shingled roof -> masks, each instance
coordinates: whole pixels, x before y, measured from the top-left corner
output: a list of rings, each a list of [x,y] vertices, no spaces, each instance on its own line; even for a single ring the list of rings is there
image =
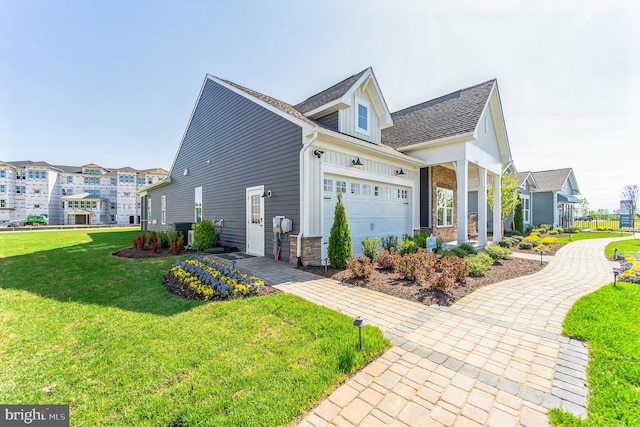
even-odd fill
[[[537,189],[544,191],[557,191],[561,190],[572,172],[572,168],[565,168],[563,169],[531,172],[537,185]]]
[[[367,70],[367,68],[359,73],[355,74],[336,84],[310,97],[304,101],[294,106],[294,108],[302,113],[306,113],[326,104],[342,97],[357,81]]]
[[[486,82],[460,90],[426,102],[392,113],[393,126],[382,130],[382,143],[397,149],[418,143],[425,142],[467,133],[474,131],[480,118],[496,80],[492,79]]]
[[[318,123],[304,116],[301,112],[291,105],[287,103],[261,93],[250,89],[235,83],[228,80],[223,79],[213,76],[217,79],[246,93],[269,104],[278,109],[289,114],[294,117],[307,123],[313,126],[319,126]]]

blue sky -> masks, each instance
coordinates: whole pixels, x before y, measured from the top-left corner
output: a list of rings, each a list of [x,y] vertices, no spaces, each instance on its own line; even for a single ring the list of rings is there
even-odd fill
[[[640,8],[631,1],[350,1],[305,2],[301,1],[64,1],[0,0],[0,160],[41,160],[55,164],[79,165],[92,162],[108,167],[170,167],[206,73],[222,77],[293,104],[371,65],[392,111],[497,77],[515,165],[522,171],[573,167],[582,192],[593,208],[616,209],[624,184],[640,184],[640,145],[634,125],[640,122]]]

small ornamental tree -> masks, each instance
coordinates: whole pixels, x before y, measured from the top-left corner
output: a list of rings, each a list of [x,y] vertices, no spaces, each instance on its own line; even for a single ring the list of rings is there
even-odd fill
[[[519,189],[517,177],[513,174],[501,175],[501,190],[500,194],[501,210],[501,220],[504,222],[513,211],[519,201]],[[487,200],[490,207],[493,208],[494,196],[494,188],[491,186],[487,186]]]
[[[342,203],[342,198],[341,193],[338,193],[338,199],[334,213],[334,221],[330,233],[328,248],[328,256],[331,267],[342,269],[346,268],[347,261],[352,254],[352,243],[344,206]]]
[[[514,215],[514,225],[515,231],[522,233],[524,229],[523,214],[523,210],[522,203],[520,200],[516,205]]]

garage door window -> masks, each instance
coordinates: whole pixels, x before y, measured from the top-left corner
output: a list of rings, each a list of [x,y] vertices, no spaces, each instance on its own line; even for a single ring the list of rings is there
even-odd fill
[[[453,191],[449,189],[437,188],[437,225],[443,227],[448,227],[452,226],[453,212]]]
[[[363,196],[371,196],[371,185],[367,184],[363,184],[362,191],[363,189]]]
[[[358,183],[351,183],[351,194],[354,195],[360,195],[360,184]]]
[[[346,193],[347,186],[346,181],[342,181],[338,180],[336,182],[336,193]]]
[[[333,190],[333,180],[329,179],[324,179],[324,191],[327,192],[332,192]]]

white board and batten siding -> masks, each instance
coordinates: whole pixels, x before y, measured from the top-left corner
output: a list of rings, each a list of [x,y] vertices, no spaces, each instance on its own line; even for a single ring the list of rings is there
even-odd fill
[[[375,112],[374,106],[367,92],[360,87],[358,87],[352,96],[351,103],[352,106],[339,110],[339,131],[348,135],[351,135],[363,140],[376,144],[380,144],[381,140],[381,132],[379,126],[379,119]],[[357,111],[357,98],[367,103],[369,111],[368,116],[368,124],[369,130],[368,134],[363,133],[356,131]]]

